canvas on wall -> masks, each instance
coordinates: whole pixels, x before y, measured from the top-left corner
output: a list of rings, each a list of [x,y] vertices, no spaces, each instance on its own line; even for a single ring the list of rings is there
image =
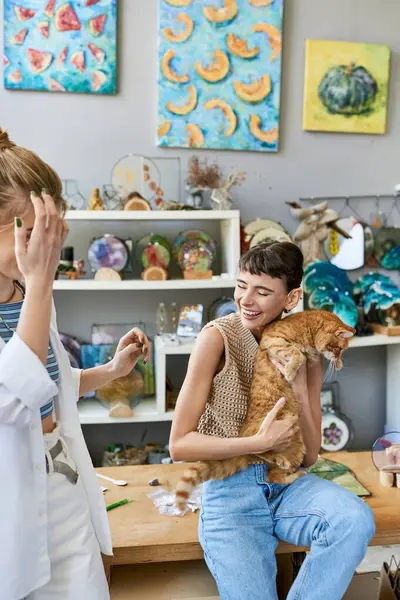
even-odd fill
[[[160,0],[159,69],[158,146],[187,147],[274,152],[278,151],[280,100],[283,0],[205,0],[201,2],[194,0]]]
[[[116,94],[116,38],[117,0],[12,0],[4,0],[4,83],[6,88],[16,90],[28,90],[112,94]]]
[[[306,40],[306,57],[303,118],[303,129],[314,131],[384,134],[386,130],[390,59],[390,47],[385,45],[367,44],[347,42],[314,40]]]

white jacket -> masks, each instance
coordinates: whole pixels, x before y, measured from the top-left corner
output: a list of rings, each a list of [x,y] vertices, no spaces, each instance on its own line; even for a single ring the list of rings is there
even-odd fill
[[[46,476],[44,443],[39,407],[58,394],[56,405],[57,418],[61,424],[61,434],[65,439],[86,491],[92,520],[101,551],[105,554],[112,554],[112,545],[104,499],[82,434],[77,407],[81,371],[71,368],[67,354],[58,336],[55,312],[53,308],[50,335],[50,339],[60,372],[60,382],[58,388],[39,359],[20,338],[16,333],[7,345],[0,338],[0,596],[0,600],[19,600],[50,580],[50,565],[47,547]]]

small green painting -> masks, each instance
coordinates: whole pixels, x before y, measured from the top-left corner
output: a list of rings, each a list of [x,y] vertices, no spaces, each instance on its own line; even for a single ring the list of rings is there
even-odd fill
[[[303,124],[303,130],[316,131],[381,134],[386,134],[389,72],[390,64],[390,47],[385,45],[368,44],[333,41],[307,40],[305,74]]]

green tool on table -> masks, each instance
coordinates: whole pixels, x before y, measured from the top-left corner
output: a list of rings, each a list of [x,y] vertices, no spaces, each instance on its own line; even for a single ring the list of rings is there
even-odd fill
[[[128,498],[123,500],[122,500],[109,505],[106,508],[107,511],[109,511],[113,509],[128,503],[132,502],[132,499]]]

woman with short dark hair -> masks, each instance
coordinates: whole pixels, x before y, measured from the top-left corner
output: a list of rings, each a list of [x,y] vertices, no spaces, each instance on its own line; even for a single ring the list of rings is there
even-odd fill
[[[240,428],[245,418],[250,395],[253,365],[260,338],[265,326],[296,307],[301,297],[301,282],[303,274],[303,256],[298,247],[288,242],[273,242],[257,245],[240,258],[235,295],[238,312],[209,323],[198,337],[190,360],[187,374],[178,399],[170,440],[170,451],[174,460],[187,461],[218,460],[254,453],[254,463],[245,470],[223,480],[212,480],[204,483],[199,530],[200,540],[208,566],[217,583],[221,600],[277,600],[275,552],[279,539],[311,549],[288,596],[290,600],[340,600],[349,584],[355,569],[362,559],[375,528],[371,510],[355,495],[334,483],[310,475],[302,476],[289,485],[268,484],[268,465],[258,463],[256,455],[272,450],[279,450],[290,444],[293,428],[291,419],[276,420],[279,404],[267,415],[256,436],[239,437]],[[303,466],[311,466],[317,459],[321,443],[321,411],[320,396],[323,374],[322,363],[304,365],[292,383],[300,404],[300,425],[306,449]]]

